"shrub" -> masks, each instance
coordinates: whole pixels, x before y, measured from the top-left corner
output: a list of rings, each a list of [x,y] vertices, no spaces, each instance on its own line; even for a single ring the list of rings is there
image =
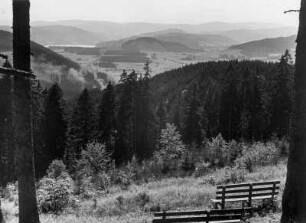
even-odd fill
[[[47,171],[47,176],[41,179],[38,183],[37,198],[38,202],[39,210],[44,213],[58,213],[63,211],[68,205],[70,200],[70,196],[73,190],[74,185],[73,181],[67,172],[66,167],[61,160],[54,160],[50,165]]]
[[[216,184],[233,184],[240,183],[245,181],[245,177],[246,173],[245,170],[237,168],[233,168],[227,167],[223,169],[223,173],[219,176],[220,178],[216,180]]]
[[[197,162],[195,165],[195,170],[193,174],[195,177],[199,177],[207,175],[210,171],[209,166],[210,168],[210,164],[203,161],[201,162]]]
[[[183,156],[186,152],[185,146],[181,140],[181,136],[174,125],[170,123],[166,124],[166,128],[161,131],[161,133],[159,141],[158,140],[159,146],[159,150],[154,152],[153,159],[153,163],[154,167],[162,173],[166,173],[175,171],[179,169],[181,165]]]
[[[266,143],[257,142],[249,146],[244,145],[243,148],[242,156],[236,159],[236,166],[241,169],[245,169],[249,171],[250,172],[252,172],[255,166],[257,166],[276,165],[278,162],[280,157],[280,153],[275,144],[270,142]]]
[[[57,178],[63,175],[67,174],[67,172],[66,165],[62,162],[64,161],[58,160],[53,160],[46,172],[47,172],[47,176],[50,178],[56,179]]]
[[[145,192],[141,192],[136,195],[135,198],[136,203],[142,208],[144,208],[146,204],[150,202],[150,199],[151,201],[149,194],[148,196],[147,192],[143,191]]]
[[[221,134],[218,135],[218,136],[214,138],[210,141],[207,141],[206,146],[206,153],[207,159],[213,166],[218,167],[230,166],[231,164],[231,159],[230,148],[228,144],[223,138]]]
[[[90,176],[95,176],[100,173],[108,171],[111,165],[111,154],[107,152],[105,145],[96,142],[92,142],[87,145],[86,149],[81,152],[81,158],[77,163],[77,169],[85,175]]]
[[[39,209],[42,213],[57,213],[61,212],[68,206],[69,202],[70,195],[72,191],[71,189],[72,187],[72,180],[67,179],[69,178],[57,180],[52,178],[47,177],[43,177],[39,182],[39,186],[37,192],[38,205]]]

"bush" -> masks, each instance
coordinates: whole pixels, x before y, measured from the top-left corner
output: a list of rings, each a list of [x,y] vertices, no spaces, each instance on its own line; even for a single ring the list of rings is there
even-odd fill
[[[244,170],[237,168],[231,168],[227,167],[223,169],[223,173],[219,175],[220,178],[216,180],[216,184],[220,185],[221,184],[233,184],[240,183],[245,181],[245,177],[246,173],[245,170]]]
[[[94,143],[89,143],[86,148],[86,149],[81,152],[81,158],[77,163],[77,167],[78,171],[79,171],[85,175],[90,176],[95,176],[100,173],[105,172],[106,172],[110,169],[111,165],[111,154],[108,153],[104,144],[96,143],[98,142],[92,142]]]
[[[232,151],[235,151],[234,140],[231,145],[226,141],[223,138],[221,134],[218,135],[218,136],[214,138],[210,141],[207,141],[206,146],[206,155],[207,159],[211,164],[212,166],[219,167],[231,166],[232,164],[233,155]]]
[[[50,165],[47,171],[47,176],[41,179],[38,183],[37,197],[39,210],[44,213],[59,213],[63,211],[68,205],[70,200],[70,196],[72,193],[74,185],[73,181],[67,172],[66,167],[61,160],[54,160]]]
[[[278,162],[280,157],[280,153],[279,149],[275,146],[275,144],[270,142],[266,143],[257,142],[249,146],[244,145],[243,148],[242,156],[236,159],[236,166],[241,169],[245,169],[249,171],[250,172],[252,172],[255,166],[257,166],[276,165]]]
[[[64,161],[58,160],[53,160],[46,172],[47,172],[47,175],[50,179],[51,178],[55,179],[59,177],[67,174],[67,172],[66,165],[62,162]]]
[[[141,192],[139,193],[135,196],[135,200],[138,205],[142,208],[144,208],[146,204],[150,202],[150,199],[151,201],[149,194],[148,196],[147,192]]]
[[[153,159],[153,166],[159,171],[164,174],[175,171],[179,170],[181,166],[183,157],[186,152],[185,146],[181,140],[181,136],[174,125],[170,123],[166,124],[166,128],[161,131],[161,133],[159,141],[158,140],[159,146],[159,150],[154,152]]]
[[[43,213],[59,213],[61,212],[68,206],[69,202],[70,195],[72,191],[72,180],[68,178],[64,179],[60,179],[58,180],[51,178],[47,177],[43,177],[39,182],[39,186],[37,192],[37,197],[39,210]]]
[[[199,177],[207,175],[210,171],[209,166],[210,168],[210,164],[205,162],[197,162],[195,165],[195,170],[193,174],[195,177]]]

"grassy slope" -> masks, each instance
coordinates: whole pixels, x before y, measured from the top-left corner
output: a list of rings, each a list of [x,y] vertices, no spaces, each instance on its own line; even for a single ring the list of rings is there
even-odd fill
[[[113,187],[104,195],[97,198],[97,205],[95,208],[93,199],[81,202],[75,210],[67,210],[67,213],[58,216],[52,215],[41,215],[41,223],[57,223],[61,222],[68,223],[116,223],[114,222],[123,223],[129,222],[138,223],[151,222],[152,218],[152,214],[150,210],[154,211],[154,208],[159,207],[163,210],[198,210],[210,208],[210,200],[215,194],[216,186],[209,183],[212,177],[216,183],[224,176],[224,170],[219,170],[204,177],[196,178],[192,177],[180,178],[170,178],[138,185],[131,185],[128,190],[123,190],[118,187]],[[277,180],[281,180],[281,195],[284,187],[286,172],[286,163],[282,162],[276,166],[270,166],[257,168],[253,173],[249,173],[245,175],[245,181],[250,182]],[[5,214],[9,222],[17,222],[17,206],[11,201],[5,200],[2,205]],[[280,218],[280,213],[270,214],[264,217],[256,217],[250,220],[251,223],[255,223],[264,222],[262,223],[274,222]],[[144,192],[149,196],[150,200],[146,205],[142,206],[139,199],[139,194]],[[124,201],[120,204],[118,197],[122,197]],[[278,206],[280,206],[280,195],[278,199]]]

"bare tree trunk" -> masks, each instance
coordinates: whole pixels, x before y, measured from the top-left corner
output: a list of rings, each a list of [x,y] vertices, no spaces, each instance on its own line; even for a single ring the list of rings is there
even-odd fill
[[[35,183],[34,170],[33,141],[32,103],[31,102],[31,81],[29,77],[19,76],[15,76],[14,79],[15,107],[15,132],[16,146],[15,150],[18,184],[19,206],[19,223],[39,223],[39,218],[37,206]],[[21,70],[31,72],[30,59],[30,35],[29,14],[30,4],[29,0],[13,0],[13,50],[14,68]]]
[[[302,223],[306,223],[306,164],[305,166],[306,158],[306,0],[301,0],[300,21],[298,35],[297,39],[296,60],[295,87],[295,103],[292,132],[290,150],[288,164],[288,170],[286,184],[282,202],[283,213],[282,214],[281,223],[289,223],[293,222]]]
[[[2,213],[1,204],[1,198],[0,201],[0,223],[5,223],[4,217]]]

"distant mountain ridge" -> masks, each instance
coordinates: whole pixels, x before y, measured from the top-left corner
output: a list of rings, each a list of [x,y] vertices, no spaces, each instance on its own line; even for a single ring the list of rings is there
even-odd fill
[[[231,46],[229,49],[232,50],[240,50],[241,53],[249,57],[266,57],[270,55],[268,54],[279,54],[283,53],[286,49],[294,49],[296,46],[296,35],[291,35],[293,36],[286,37],[272,38],[249,42],[243,44]]]
[[[102,21],[94,21],[72,20],[66,20],[64,21],[55,21],[51,22],[45,21],[32,21],[31,26],[48,26],[52,25],[71,26],[88,31],[88,32],[101,33],[105,34],[109,39],[116,40],[127,38],[131,36],[139,35],[144,33],[157,32],[164,30],[171,29],[179,29],[189,33],[217,32],[222,32],[231,30],[248,29],[254,30],[255,29],[266,29],[284,27],[280,24],[266,23],[257,23],[253,22],[249,23],[237,23],[215,22],[211,22],[199,24],[169,24],[147,23],[143,22],[127,23],[121,23]]]

